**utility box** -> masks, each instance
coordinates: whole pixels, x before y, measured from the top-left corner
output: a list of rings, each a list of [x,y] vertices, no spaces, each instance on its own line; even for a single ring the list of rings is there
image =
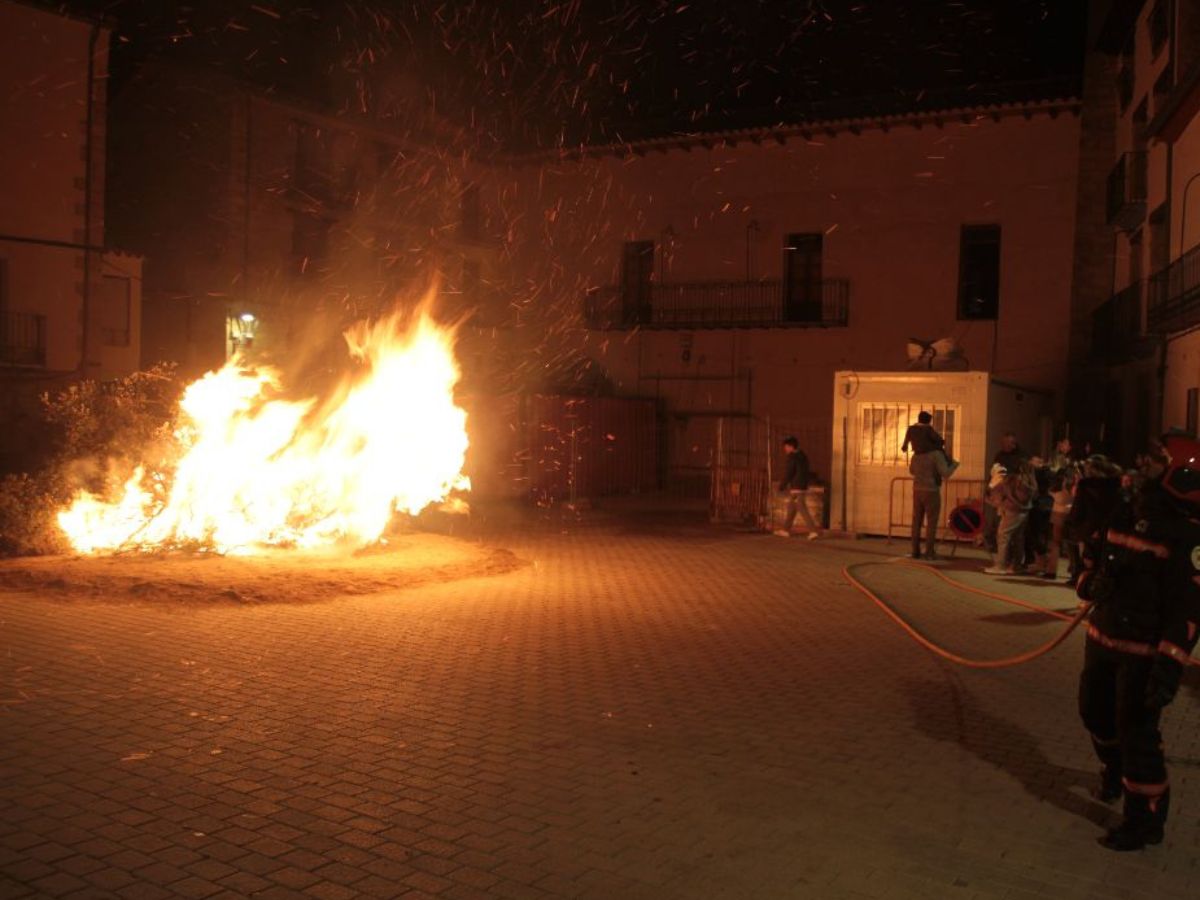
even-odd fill
[[[830,475],[830,528],[863,535],[891,535],[899,530],[906,534],[911,518],[911,479],[908,468],[911,452],[901,452],[905,431],[923,409],[933,414],[933,426],[945,437],[947,453],[962,465],[943,488],[942,525],[945,534],[945,518],[956,504],[981,496],[1001,436],[1011,430],[1026,453],[1048,455],[1053,439],[1053,394],[1047,390],[1024,387],[993,378],[986,372],[921,371],[875,372],[838,371],[834,373],[832,465]]]

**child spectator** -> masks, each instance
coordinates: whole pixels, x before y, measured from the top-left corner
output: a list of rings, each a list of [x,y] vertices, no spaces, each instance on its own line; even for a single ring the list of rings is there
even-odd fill
[[[945,440],[932,425],[932,414],[927,411],[921,411],[918,415],[918,421],[909,425],[907,429],[901,451],[907,453],[911,444],[914,454],[918,454],[937,452],[941,453],[945,462],[947,478],[960,466],[959,462],[951,460],[945,452]]]

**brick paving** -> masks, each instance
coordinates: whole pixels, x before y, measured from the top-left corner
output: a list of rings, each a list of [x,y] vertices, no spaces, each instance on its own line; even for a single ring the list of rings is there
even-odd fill
[[[1073,708],[1079,641],[1021,669],[973,672],[939,662],[912,642],[839,576],[841,566],[904,550],[875,541],[794,541],[699,527],[671,519],[614,519],[595,513],[578,522],[496,523],[491,536],[536,564],[511,574],[303,605],[157,607],[0,594],[0,897],[514,898],[1091,898],[1200,896],[1200,687],[1191,678],[1168,716],[1175,810],[1165,845],[1142,853],[1110,855],[1093,842],[1110,811],[1087,798],[1094,765]],[[915,571],[875,565],[861,575],[932,636],[971,656],[1006,656],[1045,641],[1060,624],[958,592]],[[1018,583],[1012,590],[1058,609],[1074,606],[1064,588]]]

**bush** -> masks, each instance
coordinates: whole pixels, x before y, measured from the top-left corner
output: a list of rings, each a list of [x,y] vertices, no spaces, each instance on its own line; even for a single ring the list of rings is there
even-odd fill
[[[173,365],[162,365],[109,382],[82,381],[54,395],[41,396],[42,416],[54,435],[41,468],[34,472],[8,476],[0,481],[0,555],[36,555],[66,551],[66,539],[57,525],[56,514],[67,505],[81,488],[100,494],[126,478],[134,465],[151,455],[154,447],[170,436],[182,386]]]

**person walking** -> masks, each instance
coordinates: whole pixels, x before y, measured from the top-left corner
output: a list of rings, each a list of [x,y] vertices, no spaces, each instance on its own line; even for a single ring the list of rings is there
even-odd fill
[[[1102,768],[1097,797],[1108,803],[1124,797],[1122,822],[1099,839],[1101,846],[1114,851],[1133,851],[1162,841],[1170,803],[1170,790],[1165,763],[1161,719],[1164,708],[1173,701],[1200,632],[1200,467],[1200,441],[1168,435],[1157,452],[1143,459],[1144,482],[1131,498],[1119,500],[1103,539],[1089,546],[1076,590],[1080,599],[1092,603],[1079,688],[1079,712]]]
[[[911,535],[911,559],[922,559],[921,548],[921,534],[923,524],[925,529],[925,560],[936,560],[936,532],[941,505],[941,487],[943,482],[952,472],[944,452],[916,452],[910,461],[909,470],[913,478],[913,495]]]
[[[794,520],[799,511],[809,531],[807,536],[810,541],[819,538],[819,528],[807,506],[806,494],[811,476],[808,460],[795,437],[789,436],[781,443],[787,460],[784,475],[779,485],[780,492],[787,495],[786,517],[782,528],[775,530],[774,535],[782,537],[791,537]]]

